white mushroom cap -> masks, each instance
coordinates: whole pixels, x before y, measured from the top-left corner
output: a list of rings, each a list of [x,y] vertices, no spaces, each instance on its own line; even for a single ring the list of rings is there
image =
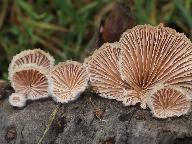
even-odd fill
[[[96,92],[101,96],[105,98],[111,99],[115,99],[119,101],[123,101],[125,95],[127,95],[127,90],[129,86],[125,84],[122,80],[120,76],[118,65],[119,59],[120,50],[120,46],[118,42],[114,43],[106,43],[103,45],[97,50],[94,53],[87,61],[87,67],[90,77],[90,81],[91,85]]]
[[[15,56],[13,58],[9,66],[9,78],[11,80],[10,78],[13,76],[11,76],[13,73],[14,69],[16,69],[20,67],[28,67],[32,65],[33,66],[38,66],[36,67],[40,66],[45,70],[43,71],[48,71],[53,67],[54,63],[54,58],[52,56],[40,49],[34,49],[32,50],[27,50],[23,51]]]
[[[56,65],[52,70],[50,74],[49,81],[49,87],[50,93],[53,98],[56,102],[64,103],[68,103],[69,102],[77,99],[80,95],[86,89],[88,85],[89,76],[87,72],[85,67],[81,64],[77,62],[73,61],[67,61],[67,62]]]
[[[182,34],[178,33],[174,30],[170,28],[164,27],[161,25],[155,27],[148,25],[140,25],[142,26],[137,26],[132,29],[128,30],[124,32],[120,39],[121,49],[119,66],[122,79],[134,90],[139,94],[135,95],[135,99],[139,97],[139,101],[144,105],[146,105],[146,93],[152,89],[156,84],[161,83],[165,85],[175,85],[187,88],[192,91],[192,87],[191,83],[192,79],[192,44],[188,38]]]
[[[12,93],[10,97],[9,95],[9,102],[12,106],[17,107],[24,107],[26,104],[27,99],[25,94],[19,93]]]
[[[189,112],[191,105],[190,100],[186,97],[181,88],[170,86],[172,87],[168,87],[158,90],[152,94],[151,95],[148,99],[148,105],[150,108],[154,116],[154,117],[161,118],[165,118],[177,116],[177,117],[185,114],[188,112]]]
[[[12,79],[11,83],[13,88],[15,89],[16,93],[22,93],[26,95],[27,99],[34,100],[48,97],[48,77],[45,71],[42,71],[44,70],[40,68],[42,67],[29,66],[31,67],[26,67],[18,68],[13,71],[13,74],[11,78]]]

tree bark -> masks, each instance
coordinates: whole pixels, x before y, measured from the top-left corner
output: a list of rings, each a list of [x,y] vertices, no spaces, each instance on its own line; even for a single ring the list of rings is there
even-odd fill
[[[185,116],[177,118],[171,118],[163,120],[155,119],[151,114],[149,109],[145,110],[141,110],[139,106],[125,107],[119,102],[102,98],[88,91],[87,91],[77,100],[68,104],[61,105],[53,122],[42,141],[43,144],[192,144],[192,117],[191,113]],[[0,101],[1,108],[0,109],[0,144],[37,144],[43,135],[49,120],[49,118],[52,112],[58,105],[50,99],[40,101],[30,102],[24,109],[17,109],[12,107],[8,102],[8,97]]]

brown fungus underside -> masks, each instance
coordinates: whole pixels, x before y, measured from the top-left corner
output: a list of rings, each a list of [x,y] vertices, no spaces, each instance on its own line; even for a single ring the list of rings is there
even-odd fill
[[[20,69],[14,72],[13,76],[12,77],[12,85],[16,92],[16,93],[25,94],[27,98],[28,99],[33,100],[37,99],[44,98],[48,97],[48,78],[44,72],[43,74],[43,71],[34,67],[27,67]]]
[[[172,88],[165,88],[157,91],[151,96],[149,101],[150,103],[149,105],[151,109],[154,116],[158,118],[164,118],[176,116],[180,116],[187,113],[189,111],[190,107],[190,102],[184,94],[180,91],[171,87]]]
[[[34,49],[32,50],[27,50],[23,51],[15,56],[13,58],[9,66],[9,78],[11,81],[12,73],[13,75],[15,69],[21,68],[24,67],[28,67],[32,66],[39,67],[48,73],[49,69],[53,67],[54,63],[54,58],[52,56],[40,49]]]
[[[189,39],[186,38],[184,34],[181,34],[170,28],[164,27],[160,24],[159,26],[155,27],[148,25],[137,26],[123,33],[119,42],[113,43],[106,43],[97,50],[94,53],[87,61],[88,71],[90,75],[90,83],[94,90],[99,93],[100,96],[111,99],[122,101],[125,106],[134,105],[141,102],[141,108],[146,108],[148,102],[154,98],[159,92],[163,91],[163,94],[159,95],[159,99],[164,99],[166,94],[167,101],[165,100],[171,108],[167,115],[161,116],[154,114],[157,117],[163,118],[177,116],[184,114],[189,110],[190,106],[189,100],[192,93],[191,85],[192,75],[192,45]],[[182,91],[182,93],[174,89],[172,94],[168,88],[169,87],[176,87]],[[169,112],[175,108],[175,107],[180,108],[177,112]],[[156,90],[158,90],[153,96],[149,95]],[[179,97],[182,97],[182,102],[180,101]],[[162,101],[158,103],[164,102]]]
[[[120,46],[119,43],[115,42],[117,43],[107,43],[105,44],[97,50],[94,53],[88,60],[87,64],[90,77],[90,82],[92,87],[100,96],[111,99],[115,99],[119,101],[123,101],[123,97],[125,96],[127,92],[126,89],[130,87],[129,86],[125,84],[122,80],[120,76],[118,65],[119,59],[120,50]]]
[[[141,104],[142,107],[145,108],[146,104],[147,95],[149,91],[160,84],[164,86],[171,85],[176,85],[186,89],[191,90],[192,86],[191,84],[192,76],[192,45],[189,39],[188,39],[182,34],[178,33],[174,30],[169,28],[164,27],[161,25],[155,27],[148,25],[144,25],[142,26],[137,26],[132,29],[128,30],[124,32],[120,39],[121,48],[120,61],[119,65],[120,69],[121,76],[124,81],[131,86],[131,87],[135,92],[135,98],[137,98]]]
[[[47,69],[50,69],[54,64],[54,60],[52,56],[51,56],[47,53],[42,50],[38,49],[35,49],[31,50],[27,50],[23,51],[14,57],[13,58],[10,66],[11,68],[11,70],[13,70],[18,67],[21,66],[28,64],[36,64],[37,66],[41,66]]]
[[[31,50],[25,51],[15,56],[12,61],[9,68],[9,78],[16,92],[11,98],[11,100],[19,102],[18,94],[25,94],[23,95],[22,103],[14,103],[19,106],[24,105],[25,99],[36,99],[48,96],[48,89],[54,100],[58,102],[65,103],[77,99],[82,92],[87,88],[89,79],[92,87],[100,96],[111,99],[122,101],[124,105],[128,106],[140,103],[142,108],[146,108],[147,103],[155,117],[164,118],[175,116],[179,116],[188,112],[190,108],[190,100],[192,96],[192,44],[190,41],[184,34],[178,33],[174,30],[170,28],[164,27],[161,24],[155,27],[148,25],[137,26],[124,32],[118,42],[112,43],[106,43],[97,50],[94,53],[83,65],[77,62],[71,61],[59,64],[52,69],[51,68],[54,64],[54,59],[48,54],[40,50]]]
[[[88,74],[85,67],[81,64],[77,62],[73,61],[67,61],[67,62],[56,65],[53,69],[50,74],[49,82],[50,90],[51,95],[56,102],[65,103],[67,103],[74,100],[78,98],[83,91],[85,90],[88,85],[88,81],[89,79]]]
[[[23,51],[15,56],[13,58],[9,66],[9,79],[16,93],[15,93],[9,97],[9,101],[12,106],[21,107],[25,106],[27,100],[34,100],[48,97],[48,75],[51,68],[53,67],[54,63],[54,58],[50,55],[42,50],[38,49],[34,49],[32,50],[27,50]]]

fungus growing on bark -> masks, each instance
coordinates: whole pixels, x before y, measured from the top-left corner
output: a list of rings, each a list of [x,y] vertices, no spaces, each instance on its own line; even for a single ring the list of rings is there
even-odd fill
[[[120,50],[120,46],[118,42],[114,43],[106,43],[103,45],[97,50],[94,53],[87,61],[87,66],[90,77],[90,81],[91,85],[96,92],[100,94],[99,95],[105,98],[114,99],[115,99],[119,101],[123,101],[123,97],[125,96],[127,92],[126,90],[129,86],[125,84],[122,80],[120,76],[118,65],[119,59]]]
[[[53,69],[50,74],[49,80],[50,92],[51,95],[56,102],[65,103],[72,101],[78,98],[83,91],[85,90],[88,85],[88,83],[89,77],[85,67],[81,64],[77,62],[73,61],[66,61],[68,62],[57,64]]]
[[[48,71],[52,66],[53,68],[54,62],[54,58],[47,53],[42,50],[38,49],[34,49],[32,50],[27,50],[23,51],[15,56],[13,58],[10,64],[9,69],[9,76],[10,78],[13,73],[14,69],[17,69],[18,67],[35,66],[41,66],[41,68],[42,68],[46,71]]]
[[[34,100],[48,97],[48,75],[50,70],[53,66],[54,64],[54,60],[52,56],[51,56],[47,53],[39,49],[35,49],[33,50],[27,50],[20,53],[13,57],[9,67],[9,79],[13,88],[14,88],[16,92],[17,93],[12,96],[10,96],[10,101],[11,105],[21,107],[19,106],[23,106],[26,102],[21,103],[21,105],[17,105],[17,98],[19,103],[19,97],[24,95],[26,100]],[[20,99],[23,100],[21,97]]]
[[[10,97],[9,95],[9,102],[12,106],[17,107],[24,107],[26,104],[26,99],[27,101],[26,96],[25,94],[17,93],[12,93]]]
[[[48,78],[46,72],[44,72],[39,66],[38,68],[33,66],[34,67],[30,66],[31,67],[24,67],[16,69],[14,71],[11,78],[12,81],[11,82],[13,88],[15,89],[16,93],[18,93],[25,94],[27,99],[34,100],[48,97]]]
[[[149,98],[148,104],[151,109],[152,112],[155,117],[160,118],[166,118],[176,116],[180,116],[187,113],[189,110],[191,106],[190,101],[181,90],[171,87],[167,87],[169,88],[166,88],[158,90],[152,94]]]
[[[154,87],[160,83],[165,86],[170,85],[175,85],[186,88],[191,90],[192,86],[191,84],[192,78],[192,45],[190,41],[184,34],[178,33],[174,30],[170,28],[164,27],[160,24],[159,26],[155,27],[149,25],[145,25],[137,26],[132,29],[128,30],[124,32],[120,39],[121,49],[119,66],[122,79],[129,85],[133,88],[135,94],[135,98],[138,99],[144,109],[146,106],[147,93]]]

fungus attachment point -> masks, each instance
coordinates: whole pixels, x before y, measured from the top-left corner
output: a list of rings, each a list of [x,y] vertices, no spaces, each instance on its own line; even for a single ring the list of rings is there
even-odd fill
[[[152,95],[149,99],[149,105],[155,117],[160,118],[166,118],[176,116],[180,116],[186,114],[189,110],[191,106],[190,102],[183,93],[175,89],[171,88],[166,88],[159,90],[153,94]]]
[[[14,70],[20,67],[33,66],[37,66],[37,67],[39,66],[45,70],[43,71],[47,71],[50,70],[51,66],[52,68],[54,64],[54,58],[47,53],[42,50],[38,49],[35,49],[31,50],[27,50],[23,51],[15,56],[13,58],[10,64],[9,69],[9,78],[11,78],[11,74],[12,76]]]
[[[120,76],[118,65],[119,59],[120,50],[120,46],[118,42],[114,43],[106,43],[103,45],[97,50],[94,53],[90,58],[87,63],[88,65],[88,71],[90,75],[90,79],[91,85],[95,91],[99,93],[99,95],[105,98],[114,99],[118,100],[119,101],[123,101],[123,98],[126,94],[126,89],[130,87],[129,86],[125,84],[122,80]]]
[[[88,83],[89,77],[85,67],[81,64],[77,62],[73,61],[67,61],[67,62],[56,65],[53,69],[50,74],[49,82],[50,86],[50,91],[51,95],[56,102],[65,103],[72,101],[78,98],[83,91],[85,90],[88,85]]]
[[[11,97],[10,95],[9,98],[9,102],[12,106],[17,107],[24,107],[26,104],[26,99],[27,101],[25,94],[17,93],[12,93]]]
[[[124,106],[128,106],[137,104],[137,103],[141,102],[140,99],[139,95],[140,96],[140,94],[139,94],[134,90],[128,89],[126,94],[124,98],[123,97],[123,102]],[[141,106],[143,109],[146,109],[146,104],[144,103],[142,103]]]
[[[138,99],[138,102],[140,102],[142,107],[145,108],[148,96],[146,95],[151,89],[151,88],[160,83],[164,85],[173,85],[187,88],[192,90],[192,84],[191,86],[192,76],[192,45],[189,39],[188,40],[184,34],[177,33],[175,30],[165,27],[162,25],[155,27],[148,25],[141,25],[133,28],[124,32],[120,39],[121,48],[120,59],[119,67],[122,79],[135,91],[135,99]]]
[[[41,70],[35,67],[23,67],[25,68],[21,68],[14,70],[14,72],[11,79],[12,79],[12,86],[15,90],[18,93],[22,93],[26,95],[27,99],[34,100],[48,97],[48,79],[46,75],[43,70]]]

